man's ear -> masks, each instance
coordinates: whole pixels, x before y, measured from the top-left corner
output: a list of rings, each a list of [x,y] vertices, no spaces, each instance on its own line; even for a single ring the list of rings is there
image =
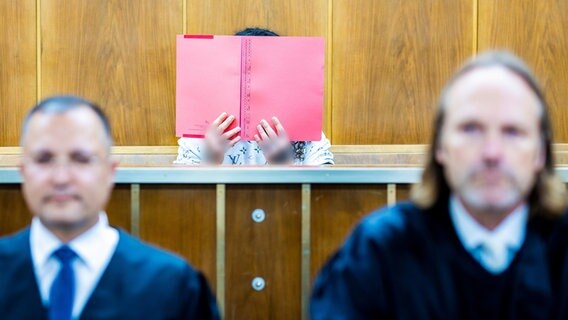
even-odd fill
[[[111,170],[113,177],[116,175],[116,172],[119,165],[119,161],[115,159],[111,156],[110,165],[111,166]]]
[[[111,155],[110,160],[109,158],[108,168],[110,171],[111,178],[109,181],[111,187],[114,186],[115,182],[116,174],[119,163],[119,161],[114,158],[115,157]]]
[[[109,182],[110,182],[110,185],[111,189],[114,188],[115,184],[116,175],[118,164],[119,166],[119,161],[114,159],[111,156],[110,165],[111,175],[112,177]]]
[[[18,167],[20,175],[23,181],[25,175],[25,171],[26,169],[25,165],[21,162]]]

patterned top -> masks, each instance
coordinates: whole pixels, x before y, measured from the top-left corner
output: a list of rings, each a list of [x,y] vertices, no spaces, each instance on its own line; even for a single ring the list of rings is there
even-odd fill
[[[294,149],[294,165],[311,165],[334,164],[333,155],[330,150],[331,145],[329,141],[322,132],[322,137],[320,141],[293,142],[292,145]],[[245,165],[263,165],[268,163],[259,145],[254,141],[239,141],[225,153],[222,164]],[[176,164],[198,164],[202,163],[205,156],[204,152],[205,140],[198,138],[180,138],[178,141],[179,146],[177,159],[173,162]]]

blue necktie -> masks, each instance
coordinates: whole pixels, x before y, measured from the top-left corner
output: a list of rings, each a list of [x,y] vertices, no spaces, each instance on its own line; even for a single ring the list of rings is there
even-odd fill
[[[73,269],[71,265],[73,260],[78,255],[66,245],[64,245],[52,253],[54,257],[60,261],[61,268],[51,287],[49,297],[49,320],[71,320],[75,290],[75,279]]]

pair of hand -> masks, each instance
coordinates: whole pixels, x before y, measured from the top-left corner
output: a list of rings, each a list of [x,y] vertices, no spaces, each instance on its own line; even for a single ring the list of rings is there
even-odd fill
[[[273,116],[272,121],[276,130],[273,129],[266,120],[262,120],[257,126],[258,133],[253,136],[261,148],[265,156],[269,163],[292,163],[292,158],[291,145],[285,130],[279,120]],[[238,126],[229,130],[226,129],[234,122],[235,117],[226,113],[221,113],[213,122],[207,131],[205,137],[210,160],[215,163],[222,163],[223,157],[226,151],[242,139],[238,134],[242,129]]]

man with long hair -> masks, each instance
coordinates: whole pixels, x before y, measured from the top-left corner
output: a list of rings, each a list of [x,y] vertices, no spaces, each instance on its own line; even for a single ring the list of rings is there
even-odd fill
[[[447,84],[441,95],[435,120],[433,138],[421,182],[413,187],[410,201],[377,211],[363,220],[346,242],[322,270],[315,283],[311,304],[312,319],[550,319],[554,308],[555,293],[549,247],[566,207],[565,186],[555,173],[551,149],[552,133],[544,95],[533,75],[521,60],[507,52],[487,52],[466,63]]]

